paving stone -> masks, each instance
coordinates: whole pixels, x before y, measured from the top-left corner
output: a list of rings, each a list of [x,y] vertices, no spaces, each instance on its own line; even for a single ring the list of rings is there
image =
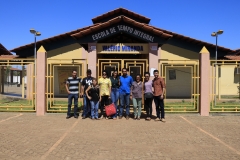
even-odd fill
[[[195,115],[173,115],[169,114],[166,118],[166,123],[142,120],[138,121],[121,119],[122,120],[103,120],[95,121],[88,119],[85,120],[72,118],[67,120],[65,118],[66,114],[48,114],[38,117],[32,113],[21,113],[24,115],[0,122],[0,160],[9,159],[39,160],[43,156],[48,160],[73,160],[78,159],[90,160],[94,159],[115,160],[128,160],[133,159],[154,160],[165,159],[163,160],[190,159],[198,160],[207,159],[240,159],[240,139],[239,135],[240,131],[240,116],[215,116],[203,117]],[[14,113],[0,112],[0,121],[15,116],[20,113]],[[72,127],[75,123],[76,121],[76,126]],[[186,122],[183,118],[187,119]]]

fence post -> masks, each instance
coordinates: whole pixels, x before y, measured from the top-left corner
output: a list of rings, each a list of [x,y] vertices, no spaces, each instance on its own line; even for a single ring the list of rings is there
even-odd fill
[[[159,75],[161,75],[161,69],[160,71],[158,67],[159,63],[159,57],[158,50],[159,52],[158,45],[157,43],[149,43],[149,69],[150,75],[150,80],[154,79],[154,76],[151,76],[153,73],[153,69],[155,69],[159,70]],[[156,107],[154,101],[152,103],[152,115],[156,115]]]
[[[210,79],[209,75],[210,63],[210,56],[209,52],[204,45],[200,52],[199,56],[200,68],[200,99],[199,103],[200,115],[203,116],[209,116],[210,104],[209,91],[210,93]]]
[[[97,73],[96,69],[97,65],[96,66],[97,60],[97,53],[96,48],[97,50],[97,44],[95,43],[89,43],[88,46],[88,56],[87,60],[88,64],[88,68],[86,69],[91,69],[92,73],[92,77],[98,78],[97,77]]]
[[[46,97],[45,93],[46,89],[46,55],[46,51],[42,45],[37,52],[37,67],[36,65],[37,74],[36,78],[37,82],[37,90],[36,109],[36,114],[37,116],[41,116],[45,115],[46,109]]]

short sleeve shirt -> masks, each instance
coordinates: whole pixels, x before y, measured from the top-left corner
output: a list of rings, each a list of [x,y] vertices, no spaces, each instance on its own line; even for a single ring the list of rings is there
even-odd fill
[[[135,98],[142,98],[142,87],[143,85],[141,81],[139,84],[138,84],[135,80],[132,84],[132,97]]]
[[[111,82],[112,86],[112,88],[119,88],[119,77],[113,78],[115,77],[110,77]]]
[[[152,93],[152,80],[150,80],[144,83],[145,93]]]
[[[100,78],[98,84],[99,82],[100,90],[100,94],[101,96],[108,95],[109,96],[110,95],[109,90],[111,86],[111,80],[108,78]]]
[[[165,82],[163,78],[161,77],[157,77],[159,78],[154,78],[152,82],[153,82],[154,94],[154,96],[160,96],[163,92],[163,88],[166,88]]]
[[[119,90],[120,94],[130,94],[130,88],[132,84],[133,80],[131,76],[129,75],[125,76],[127,77],[121,76],[120,77],[120,86]]]
[[[85,77],[84,79],[83,77],[82,84],[84,87],[84,94],[85,92],[90,85],[92,85],[92,83],[93,77]]]
[[[69,90],[70,94],[78,94],[79,92],[79,83],[81,83],[81,78],[77,77],[76,78],[70,77],[69,77],[66,82],[66,84],[69,84]]]

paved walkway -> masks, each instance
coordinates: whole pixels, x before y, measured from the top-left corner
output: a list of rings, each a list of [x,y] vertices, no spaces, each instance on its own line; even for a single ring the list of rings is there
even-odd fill
[[[177,114],[168,114],[166,118],[166,123],[152,121],[148,122],[142,119],[140,121],[131,119],[127,120],[124,118],[120,120],[93,120],[87,119],[85,120],[72,118],[67,120],[65,118],[65,114],[48,114],[42,117],[38,117],[33,113],[10,113],[0,112],[0,160],[9,160],[13,159],[22,160],[38,160],[42,159],[51,160],[107,160],[128,160],[132,159],[153,160],[166,160],[171,159],[175,160],[179,159],[202,160],[208,159],[219,160],[223,159],[240,160],[240,116],[229,115],[227,116],[216,116],[202,117],[197,115]]]

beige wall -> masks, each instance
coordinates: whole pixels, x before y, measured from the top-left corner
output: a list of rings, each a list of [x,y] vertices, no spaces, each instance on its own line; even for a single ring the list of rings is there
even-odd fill
[[[193,70],[189,67],[175,67],[171,68],[167,67],[166,70],[166,94],[167,98],[173,97],[176,98],[190,98],[192,94],[192,88],[193,90],[192,81]],[[192,60],[198,60],[199,58],[199,53],[198,53],[188,50],[178,47],[169,44],[165,44],[161,47],[161,51],[159,55],[160,63],[165,63],[163,60],[168,60],[166,63],[170,63],[168,61],[173,60],[171,63],[174,64],[184,63],[187,64],[198,64],[194,61],[189,61]],[[173,70],[172,69],[176,71],[176,80],[169,80],[169,70]],[[181,60],[186,60],[188,61],[183,61]],[[159,66],[159,70],[160,68],[162,66]]]
[[[167,67],[166,70],[166,80],[165,78],[166,84],[166,98],[172,98],[170,97],[179,98],[190,98],[192,93],[192,71],[190,67]],[[176,79],[172,80],[169,79],[169,70],[175,70],[176,75]]]
[[[72,65],[72,59],[79,59],[74,61],[76,62],[74,63],[82,63],[82,64],[79,71],[78,69],[78,76],[80,75],[84,75],[85,71],[86,73],[87,60],[86,60],[88,56],[80,44],[76,43],[74,44],[73,44],[55,49],[47,52],[48,63],[50,64],[54,64],[53,69],[53,73],[51,73],[53,76],[53,82],[52,82],[54,94],[56,96],[60,96],[65,95],[58,92],[60,91],[59,84],[59,80],[58,69],[60,66],[58,65]],[[50,77],[48,83],[48,88],[50,88]],[[48,72],[50,72],[50,68],[48,68]],[[81,72],[82,68],[84,70]]]
[[[74,44],[73,44],[66,46],[62,47],[52,50],[48,51],[47,54],[47,58],[50,59],[82,59],[82,48],[80,44],[76,43]]]
[[[220,72],[221,70],[220,76],[218,76],[217,85],[217,93],[219,93],[221,95],[239,95],[238,92],[239,81],[240,75],[236,74],[234,74],[234,70],[236,66],[237,65],[224,65],[226,66],[221,66]]]
[[[198,59],[199,57],[199,53],[198,53],[188,50],[178,47],[168,44],[164,44],[161,48],[161,59],[176,60],[187,60]]]

